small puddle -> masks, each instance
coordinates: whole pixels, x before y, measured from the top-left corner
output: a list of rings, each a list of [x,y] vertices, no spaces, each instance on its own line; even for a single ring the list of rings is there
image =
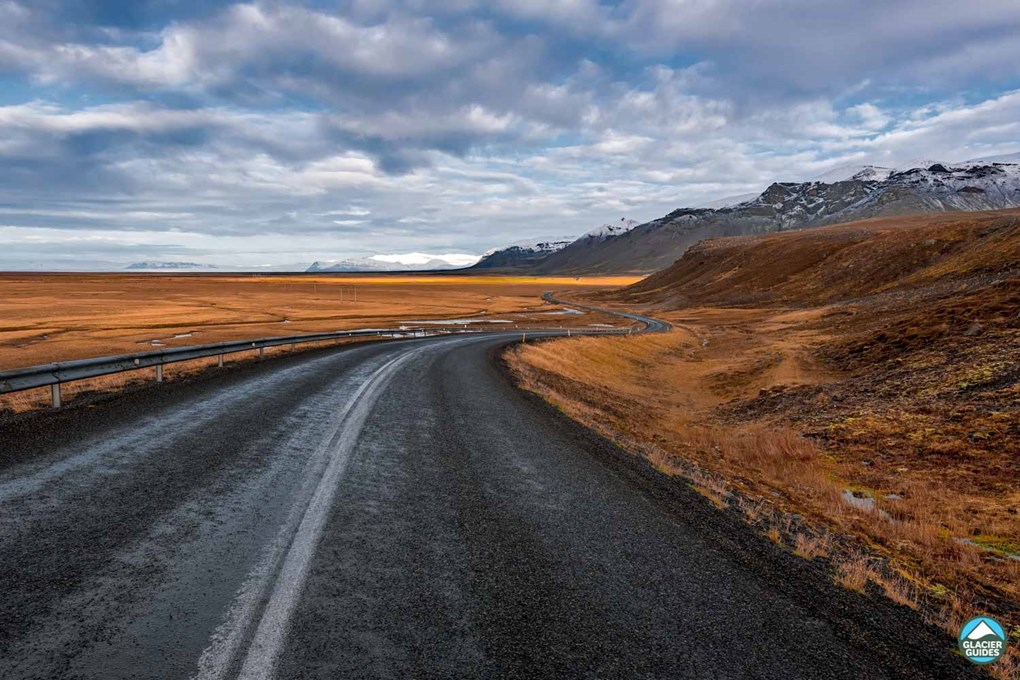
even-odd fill
[[[883,519],[891,522],[895,521],[890,514],[881,509],[876,508],[876,502],[874,497],[867,492],[857,491],[846,489],[843,493],[843,500],[850,506],[865,512],[872,513],[876,513]]]
[[[858,509],[868,512],[875,511],[875,499],[871,496],[860,492],[856,492],[848,489],[843,491],[843,498],[846,503]]]
[[[968,538],[957,538],[956,541],[960,543],[975,547],[982,551],[991,553],[1016,561],[1020,561],[1020,555],[989,547]]]
[[[536,312],[525,315],[540,316],[551,316],[574,315],[584,315],[586,312],[570,308],[566,308],[562,310],[542,312]]]

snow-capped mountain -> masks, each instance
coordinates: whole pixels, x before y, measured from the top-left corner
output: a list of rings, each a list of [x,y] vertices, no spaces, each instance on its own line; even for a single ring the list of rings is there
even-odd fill
[[[640,224],[637,220],[622,218],[618,221],[607,223],[584,234],[567,245],[541,260],[536,266],[536,272],[545,273],[573,270],[575,260],[579,257],[584,260],[587,253],[596,248],[608,248],[623,237]]]
[[[881,181],[886,179],[896,170],[886,167],[867,164],[863,165],[844,165],[833,169],[817,177],[812,181],[830,183],[855,180],[866,181]]]
[[[575,240],[573,237],[561,237],[537,241],[522,241],[491,249],[484,253],[482,257],[471,269],[488,269],[525,268],[535,264],[551,254],[567,246]]]
[[[457,269],[471,263],[462,261],[462,257],[452,258],[446,258],[439,256],[376,256],[350,258],[337,261],[315,261],[305,272],[314,273],[399,272],[404,271],[429,271]]]
[[[390,270],[390,263],[385,263],[374,260],[370,258],[350,258],[337,261],[314,261],[305,271],[309,273],[348,272],[381,272]]]
[[[752,199],[718,208],[682,208],[656,220],[635,227],[616,237],[581,245],[577,242],[540,262],[536,270],[546,273],[646,273],[666,267],[682,255],[687,248],[706,238],[762,233],[852,221],[865,218],[917,213],[987,210],[1020,207],[1020,163],[973,161],[951,164],[926,161],[926,165],[894,170],[877,166],[846,167],[826,174],[839,179],[833,181],[777,182]]]
[[[563,237],[534,242],[524,241],[493,249],[485,253],[482,258],[472,269],[523,269],[536,268],[540,271],[544,271],[546,267],[557,268],[570,261],[570,253],[578,249],[583,250],[594,245],[609,242],[625,234],[640,224],[637,220],[622,218],[618,221],[606,223],[587,232],[579,237]]]
[[[636,220],[626,218],[622,218],[617,222],[608,223],[587,232],[578,239],[578,241],[587,240],[593,240],[600,241],[619,236],[638,226],[639,222]]]

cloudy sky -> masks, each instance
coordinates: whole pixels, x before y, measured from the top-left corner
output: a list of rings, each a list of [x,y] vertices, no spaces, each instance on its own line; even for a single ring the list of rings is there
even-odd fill
[[[1020,5],[1014,0],[866,0],[822,2],[813,0],[377,0],[230,3],[190,0],[0,0],[0,269],[120,266],[138,260],[177,260],[247,266],[298,263],[378,253],[479,253],[496,244],[528,238],[576,234],[621,216],[650,220],[678,207],[761,189],[773,180],[807,180],[841,164],[870,162],[895,166],[920,158],[958,160],[1020,151]]]

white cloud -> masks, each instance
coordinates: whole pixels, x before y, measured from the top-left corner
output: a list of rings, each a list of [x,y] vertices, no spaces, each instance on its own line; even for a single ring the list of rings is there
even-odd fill
[[[0,213],[5,223],[59,246],[58,233],[85,240],[88,234],[160,234],[116,255],[160,259],[158,248],[189,247],[197,262],[257,247],[249,261],[390,253],[478,252],[505,242],[587,229],[620,216],[651,219],[675,208],[763,188],[773,180],[804,180],[845,161],[896,165],[915,156],[960,159],[1018,150],[1020,95],[1006,88],[1018,79],[1020,11],[1014,1],[990,0],[977,9],[947,0],[920,3],[880,0],[838,4],[798,0],[751,4],[728,0],[626,0],[614,8],[592,0],[484,3],[479,0],[357,0],[340,11],[278,3],[247,2],[157,24],[150,33],[126,27],[79,25],[11,0],[0,2],[0,69],[25,81],[0,105]]]

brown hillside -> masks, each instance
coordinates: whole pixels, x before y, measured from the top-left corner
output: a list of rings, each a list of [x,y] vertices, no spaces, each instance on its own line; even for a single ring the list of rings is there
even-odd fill
[[[615,298],[627,303],[648,303],[659,309],[675,309],[695,305],[740,306],[770,304],[819,306],[878,294],[966,282],[986,282],[1020,271],[1020,210],[988,212],[884,218],[800,231],[702,241],[669,268],[621,291]]]

